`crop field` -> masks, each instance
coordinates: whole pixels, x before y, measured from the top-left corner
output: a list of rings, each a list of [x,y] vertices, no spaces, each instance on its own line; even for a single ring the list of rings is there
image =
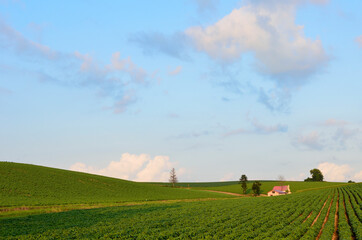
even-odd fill
[[[285,196],[273,197],[248,197],[207,201],[149,204],[134,206],[122,206],[83,210],[75,210],[64,212],[33,215],[20,217],[0,218],[0,237],[6,239],[46,239],[63,238],[72,239],[92,238],[149,239],[303,239],[362,239],[361,207],[362,201],[362,184],[358,183],[301,192]]]

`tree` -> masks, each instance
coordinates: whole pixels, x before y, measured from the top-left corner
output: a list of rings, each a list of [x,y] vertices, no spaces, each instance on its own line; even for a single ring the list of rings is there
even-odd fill
[[[169,182],[172,183],[173,187],[175,187],[175,183],[179,182],[178,181],[175,170],[173,167],[170,172],[170,175]]]
[[[285,179],[283,175],[279,175],[278,177],[278,181],[281,187],[282,186],[283,186],[285,182]]]
[[[311,178],[309,177],[303,181],[323,181],[324,177],[321,171],[320,170],[315,168],[315,169],[310,170],[310,174],[313,176]]]
[[[253,183],[252,187],[253,193],[254,191],[254,195],[260,195],[261,189],[260,190],[261,183],[258,181],[257,181]]]
[[[247,186],[247,176],[244,174],[240,177],[239,181],[241,184],[241,188],[243,189],[243,193],[246,194]]]

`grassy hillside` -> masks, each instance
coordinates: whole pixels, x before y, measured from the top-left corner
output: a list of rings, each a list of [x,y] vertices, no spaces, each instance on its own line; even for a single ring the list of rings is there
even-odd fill
[[[0,162],[0,174],[1,178],[0,185],[0,206],[42,205],[61,204],[94,203],[108,203],[134,201],[138,201],[184,199],[229,197],[223,194],[184,189],[178,189],[128,181],[112,178],[89,174],[58,169],[26,164],[13,163],[7,162]]]
[[[332,186],[336,186],[345,184],[347,183],[333,182],[304,182],[292,181],[288,181],[283,184],[288,185],[290,185],[290,188],[292,192],[293,193],[305,190],[317,188],[323,188]],[[204,189],[211,190],[228,192],[237,193],[242,193],[240,184],[235,184],[230,185],[206,187],[196,187],[193,189]],[[261,193],[266,195],[268,191],[272,190],[273,187],[276,186],[280,185],[280,183],[276,181],[260,181],[262,185],[261,186]],[[252,187],[253,182],[250,182],[247,184],[248,188],[247,193],[252,193],[251,187]]]

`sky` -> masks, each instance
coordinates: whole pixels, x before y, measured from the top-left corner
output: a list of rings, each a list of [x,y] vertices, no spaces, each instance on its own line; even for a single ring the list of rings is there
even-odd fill
[[[281,175],[288,180],[302,180],[308,177],[310,169],[319,168],[328,181],[362,181],[362,26],[362,1],[304,0],[248,0],[112,1],[46,1],[0,0],[0,161],[20,162],[98,174],[136,181],[168,181],[170,169],[175,168],[179,181],[219,181],[238,180],[243,173],[250,179],[272,180]]]

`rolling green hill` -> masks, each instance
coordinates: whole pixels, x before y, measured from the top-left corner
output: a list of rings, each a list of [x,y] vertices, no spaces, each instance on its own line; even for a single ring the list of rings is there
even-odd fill
[[[39,166],[34,165],[6,162],[0,162],[0,174],[1,178],[0,185],[0,206],[4,207],[8,206],[73,204],[116,203],[134,201],[167,200],[180,199],[211,198],[224,198],[229,196],[222,194],[202,191],[164,187],[148,184],[129,181],[84,173]]]

